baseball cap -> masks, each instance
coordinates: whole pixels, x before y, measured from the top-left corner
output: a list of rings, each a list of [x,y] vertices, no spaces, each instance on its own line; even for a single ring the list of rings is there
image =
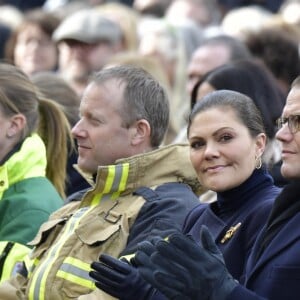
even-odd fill
[[[89,10],[84,9],[74,13],[64,19],[54,32],[52,37],[55,42],[57,42],[68,39],[76,40],[82,42],[86,43],[91,44],[101,41],[107,41],[113,43],[120,41],[122,34],[121,29],[118,24],[112,21],[106,17],[102,16],[101,13],[94,10],[88,9]]]

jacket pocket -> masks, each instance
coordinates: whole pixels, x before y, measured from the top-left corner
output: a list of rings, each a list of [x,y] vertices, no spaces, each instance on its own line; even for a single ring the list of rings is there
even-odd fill
[[[95,245],[96,246],[106,241],[119,231],[121,225],[117,224],[109,224],[108,226],[104,226],[98,221],[99,220],[95,221],[93,225],[89,224],[90,225],[87,224],[75,230],[75,232],[81,242],[87,245],[91,246]]]
[[[76,299],[81,295],[85,295],[90,293],[95,289],[94,282],[89,276],[88,274],[91,269],[90,264],[94,261],[98,261],[100,254],[107,253],[116,257],[117,257],[126,244],[127,237],[122,237],[121,223],[121,219],[116,223],[107,222],[107,220],[100,215],[94,215],[89,217],[85,224],[83,224],[75,230],[76,239],[77,243],[74,246],[74,250],[66,257],[59,273],[62,280],[61,292],[64,297],[70,299]]]
[[[37,234],[34,239],[30,242],[27,245],[32,246],[36,247],[31,256],[31,258],[36,258],[41,256],[53,243],[58,234],[61,230],[62,226],[66,223],[67,218],[58,218],[60,219],[56,219],[49,221],[48,221],[42,224]]]

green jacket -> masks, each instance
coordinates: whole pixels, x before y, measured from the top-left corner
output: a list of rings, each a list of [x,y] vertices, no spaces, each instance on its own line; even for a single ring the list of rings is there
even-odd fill
[[[34,238],[41,224],[47,220],[50,214],[59,208],[63,205],[63,201],[50,181],[45,177],[46,163],[46,153],[44,145],[41,139],[37,134],[33,135],[25,139],[20,149],[11,156],[4,164],[0,166],[0,278],[4,279],[7,267],[5,261],[8,255],[13,256],[24,252],[26,244]],[[9,247],[7,247],[7,242],[12,242]]]
[[[25,179],[12,185],[9,189],[6,190],[0,202],[0,241],[11,241],[26,244],[34,238],[41,224],[46,221],[51,213],[61,207],[63,203],[62,200],[53,186],[47,178],[41,176],[39,177]]]

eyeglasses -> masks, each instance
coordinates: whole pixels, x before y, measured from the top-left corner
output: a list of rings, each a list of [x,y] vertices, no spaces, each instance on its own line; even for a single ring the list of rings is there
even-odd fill
[[[295,133],[300,130],[300,115],[291,115],[288,117],[282,117],[278,119],[276,123],[277,123],[277,128],[279,129],[283,127],[283,125],[287,123],[289,128],[290,132],[294,134]]]

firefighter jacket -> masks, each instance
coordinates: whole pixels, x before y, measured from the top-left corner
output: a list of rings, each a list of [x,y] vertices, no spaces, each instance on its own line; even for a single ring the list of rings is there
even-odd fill
[[[38,234],[30,244],[35,247],[28,258],[27,271],[22,270],[23,276],[19,274],[15,277],[0,286],[0,299],[58,300],[63,299],[112,299],[108,295],[97,289],[88,274],[91,269],[90,264],[97,259],[101,253],[106,253],[116,257],[135,251],[137,243],[158,235],[165,236],[174,230],[180,230],[187,212],[199,203],[199,199],[194,192],[201,193],[201,188],[189,159],[189,146],[183,145],[170,145],[153,151],[117,161],[115,165],[103,166],[99,167],[94,187],[87,191],[81,201],[72,201],[53,214],[48,221],[42,225]]]
[[[63,205],[63,201],[50,181],[45,177],[46,163],[46,154],[45,147],[41,139],[37,134],[33,135],[25,139],[19,146],[0,166],[0,272],[2,280],[10,278],[12,274],[16,272],[24,257],[31,250],[25,245],[35,237],[42,223],[48,219],[50,214],[59,208]]]

